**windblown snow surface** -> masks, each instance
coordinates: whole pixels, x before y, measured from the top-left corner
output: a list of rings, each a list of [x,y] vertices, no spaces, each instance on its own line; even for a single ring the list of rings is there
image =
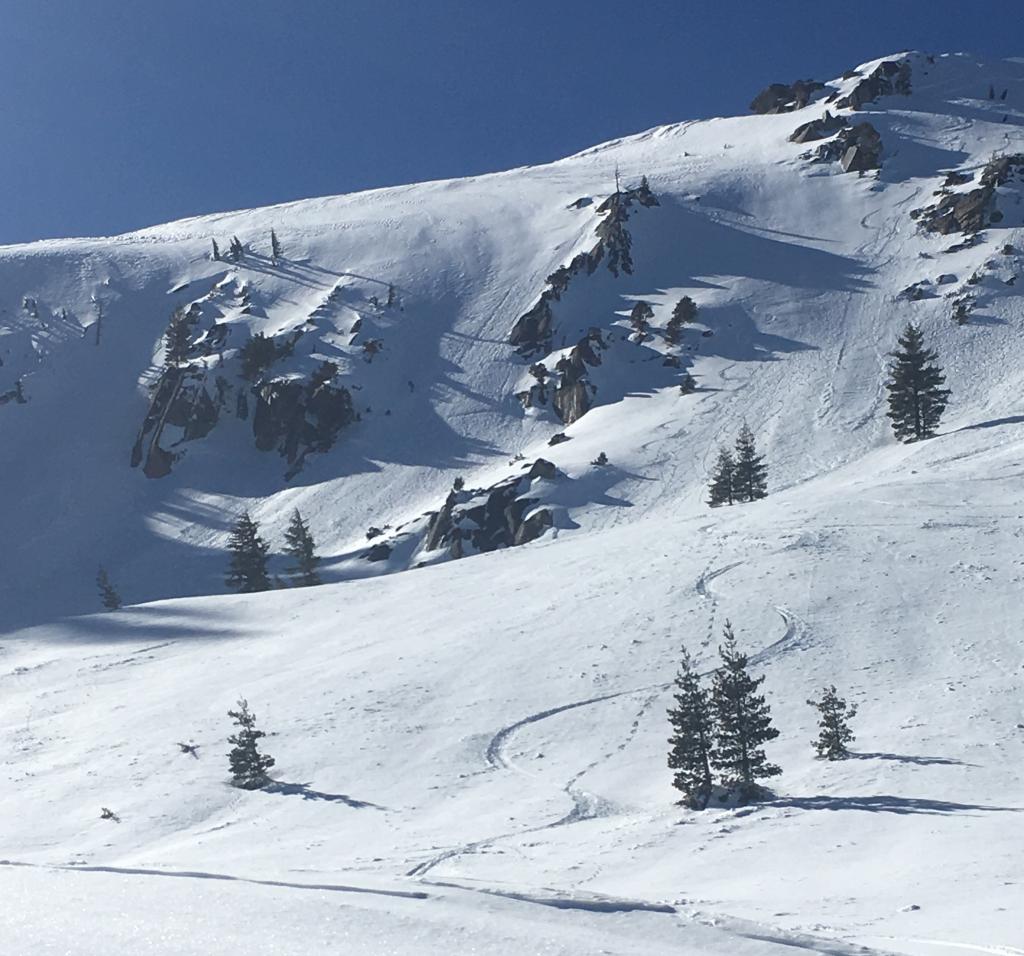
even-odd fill
[[[1021,613],[1024,567],[1024,208],[1019,191],[999,195],[1003,220],[957,252],[962,236],[923,235],[909,212],[929,204],[950,169],[977,174],[994,155],[1024,151],[1024,62],[912,55],[913,94],[886,96],[860,110],[883,137],[883,168],[862,176],[804,159],[788,134],[825,110],[820,97],[798,112],[669,125],[541,167],[188,220],[109,239],[51,241],[0,249],[0,395],[20,379],[25,400],[0,404],[0,482],[4,535],[0,596],[0,951],[5,953],[502,954],[1024,954],[1024,661]],[[250,423],[225,417],[206,438],[183,444],[170,476],[151,480],[128,465],[172,308],[206,297],[218,283],[223,322],[273,334],[310,322],[308,358],[336,361],[362,416],[288,482],[280,456],[253,448]],[[768,753],[784,769],[766,803],[694,813],[678,807],[666,765],[667,708],[681,644],[710,669],[726,618],[754,658],[781,734]],[[555,351],[596,325],[614,342],[595,375],[596,406],[569,427],[518,402],[529,364],[507,341],[513,324],[536,302],[548,275],[591,244],[617,169],[630,186],[646,175],[660,205],[630,210],[633,274],[578,276],[555,308]],[[476,488],[521,473],[516,455],[553,461],[560,476],[537,490],[555,525],[531,544],[445,562],[421,553],[366,562],[366,528],[406,522],[439,507],[457,475]],[[248,507],[277,547],[292,508],[307,516],[324,555],[324,587],[225,595],[226,537],[234,517]],[[953,398],[938,437],[896,445],[884,416],[883,365],[901,327],[914,319],[940,354]],[[711,511],[704,502],[709,462],[747,420],[772,469],[766,501]],[[226,710],[247,696],[277,761],[268,789],[245,793],[228,785]],[[835,764],[813,759],[814,714],[804,700],[830,682],[860,707],[853,758]],[[660,336],[673,305],[685,293],[701,308],[681,350],[699,389],[681,396]],[[277,265],[254,253],[238,264],[210,261],[210,237],[263,247],[273,226],[286,252]],[[98,615],[93,576],[101,563],[132,607]],[[626,315],[638,298],[654,305],[652,343],[628,343]],[[355,318],[385,346],[368,364],[350,334]],[[976,299],[968,324],[954,324],[948,291]],[[911,302],[898,292],[927,278],[936,294]]]

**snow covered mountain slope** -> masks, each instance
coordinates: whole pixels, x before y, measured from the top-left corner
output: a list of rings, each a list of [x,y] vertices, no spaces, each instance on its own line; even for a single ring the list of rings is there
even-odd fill
[[[21,951],[64,952],[76,918],[40,919],[50,898],[72,899],[95,919],[85,952],[326,952],[345,940],[353,952],[638,953],[1021,953],[1022,687],[1021,584],[1024,274],[1024,62],[909,54],[873,62],[819,89],[775,89],[782,112],[662,127],[541,167],[190,220],[111,239],[53,241],[0,250],[0,496],[8,545],[0,583],[0,737],[8,784],[0,790],[0,887],[21,909],[4,927]],[[676,807],[665,763],[668,691],[683,641],[707,668],[727,617],[763,672],[777,725],[778,798],[760,806],[693,814]],[[326,556],[326,587],[251,596],[224,596],[225,539],[234,516],[247,507],[277,544],[293,507],[306,515]],[[895,445],[884,417],[883,365],[899,329],[914,319],[940,354],[954,395],[939,437],[914,446]],[[747,420],[769,460],[769,499],[711,512],[703,502],[710,460]],[[226,709],[245,694],[269,730],[277,786],[241,793],[225,784]],[[812,760],[810,695],[832,681],[861,706],[855,759],[834,765]],[[133,608],[92,617],[96,565],[103,564]],[[167,364],[160,338],[175,307],[186,314],[191,344],[183,362]],[[688,294],[699,312],[674,344],[665,333],[673,306]],[[637,337],[627,318],[636,301],[651,303],[650,330]],[[210,259],[211,238],[225,255],[232,235],[248,247],[239,262]],[[174,747],[189,738],[201,745],[196,759]],[[276,262],[268,252],[272,227],[284,247]]]

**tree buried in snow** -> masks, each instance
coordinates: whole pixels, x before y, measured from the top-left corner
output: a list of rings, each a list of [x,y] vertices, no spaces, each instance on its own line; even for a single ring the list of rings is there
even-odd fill
[[[835,685],[824,687],[820,700],[809,699],[807,703],[819,712],[819,735],[817,740],[812,742],[819,758],[830,760],[840,760],[850,756],[847,747],[855,738],[847,722],[857,714],[856,704],[849,704],[839,696]]]
[[[756,693],[765,677],[752,678],[748,672],[748,656],[738,650],[731,625],[727,620],[725,627],[725,643],[718,648],[722,664],[714,674],[712,693],[712,709],[716,725],[716,737],[712,755],[713,761],[723,774],[725,785],[735,790],[744,802],[755,799],[764,792],[756,781],[781,774],[781,769],[767,761],[763,745],[779,736],[779,731],[772,725],[769,707],[763,695]]]
[[[909,322],[898,339],[899,348],[890,354],[893,360],[888,369],[889,378],[884,385],[889,392],[888,413],[896,439],[907,443],[933,436],[948,402],[950,390],[942,388],[945,378],[940,367],[936,365],[937,353],[924,347],[923,335],[919,327]]]
[[[259,789],[268,782],[267,772],[275,763],[274,758],[260,752],[257,741],[267,735],[255,727],[256,716],[249,710],[247,700],[243,698],[238,701],[238,710],[228,710],[228,716],[233,719],[239,730],[227,739],[234,747],[228,754],[233,786],[247,790]]]
[[[228,548],[232,553],[229,570],[225,578],[227,585],[242,593],[263,591],[270,589],[270,581],[267,572],[267,556],[269,549],[267,542],[259,535],[258,524],[252,520],[248,512],[244,512],[234,525],[229,541]]]
[[[675,707],[669,709],[668,716],[674,732],[669,740],[668,767],[675,771],[673,786],[683,794],[683,801],[690,809],[701,810],[706,808],[711,797],[713,781],[711,767],[712,738],[714,730],[710,704],[707,692],[701,685],[699,676],[694,669],[689,653],[684,647],[678,674],[675,679]]]

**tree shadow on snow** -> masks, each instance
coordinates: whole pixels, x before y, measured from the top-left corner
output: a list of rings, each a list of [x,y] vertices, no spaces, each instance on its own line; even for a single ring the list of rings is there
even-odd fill
[[[864,752],[860,753],[850,753],[848,758],[861,760],[876,759],[885,760],[922,766],[939,765],[976,766],[954,758],[899,754],[879,752]]]
[[[362,801],[344,794],[335,794],[318,791],[310,788],[308,784],[275,781],[262,788],[264,792],[276,794],[301,796],[303,800],[334,802],[342,803],[352,808],[359,809],[370,808],[383,811],[388,808],[366,801]]]
[[[788,807],[805,810],[827,810],[834,811],[849,810],[910,815],[948,815],[958,813],[1001,812],[1024,812],[1024,808],[977,804],[966,804],[940,800],[902,797],[887,795],[868,796],[830,796],[784,797],[768,801],[765,806]]]
[[[1024,423],[1024,414],[994,419],[985,421],[960,428],[959,431],[974,430],[984,429],[1006,425]]]

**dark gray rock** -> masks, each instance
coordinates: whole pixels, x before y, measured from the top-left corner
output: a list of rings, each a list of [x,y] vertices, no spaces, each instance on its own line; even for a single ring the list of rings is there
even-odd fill
[[[789,142],[800,143],[805,143],[827,138],[833,135],[848,125],[847,120],[842,117],[832,115],[827,109],[823,117],[800,125],[789,137]]]
[[[836,100],[835,104],[837,108],[848,108],[859,111],[864,105],[874,102],[882,96],[898,94],[909,95],[911,91],[911,68],[908,60],[895,60],[883,62],[857,84],[849,94]]]
[[[752,112],[759,114],[775,114],[797,110],[807,105],[815,92],[824,89],[824,84],[810,80],[798,80],[791,84],[774,83],[765,88],[754,98],[749,107]]]

